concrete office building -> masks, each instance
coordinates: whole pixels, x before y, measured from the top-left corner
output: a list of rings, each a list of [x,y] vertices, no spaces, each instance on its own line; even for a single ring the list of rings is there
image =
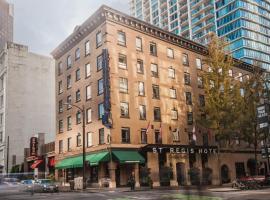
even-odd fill
[[[167,185],[189,184],[188,173],[189,169],[196,166],[201,170],[210,167],[212,171],[212,184],[218,184],[220,180],[228,182],[248,171],[247,166],[247,160],[253,157],[253,150],[242,143],[221,150],[220,164],[217,160],[217,149],[214,137],[197,128],[194,133],[194,120],[199,106],[204,106],[204,93],[201,80],[201,73],[208,68],[201,62],[207,50],[204,46],[181,37],[124,14],[108,7],[102,6],[55,49],[52,54],[56,60],[56,118],[57,128],[55,145],[56,161],[56,176],[58,180],[65,182],[82,175],[82,114],[75,106],[85,108],[86,122],[86,156],[87,166],[86,173],[88,185],[103,185],[103,179],[110,177],[110,187],[126,185],[131,171],[135,172],[136,186],[147,184],[148,168],[154,186]],[[252,73],[252,65],[240,62],[231,72],[232,76],[237,76]],[[168,176],[168,169],[171,169],[172,176]],[[196,141],[193,135],[197,134]],[[223,170],[220,178],[220,170]]]
[[[24,148],[29,147],[29,143],[30,137],[34,136],[37,133],[45,133],[46,142],[54,140],[55,124],[54,87],[55,89],[54,68],[54,60],[51,58],[35,54],[28,51],[28,47],[23,45],[8,42],[0,54],[0,158],[1,172],[5,172],[10,171],[13,166],[22,164],[24,160]],[[7,160],[7,155],[9,156]]]
[[[203,44],[207,44],[207,34],[210,32],[215,32],[218,36],[226,38],[230,41],[233,55],[236,58],[252,64],[255,61],[259,61],[263,68],[270,70],[270,33],[270,0],[130,0],[131,14],[136,17],[161,28]]]
[[[0,0],[0,51],[3,47],[4,48],[6,42],[9,41],[13,42],[13,5],[6,2],[6,0]]]

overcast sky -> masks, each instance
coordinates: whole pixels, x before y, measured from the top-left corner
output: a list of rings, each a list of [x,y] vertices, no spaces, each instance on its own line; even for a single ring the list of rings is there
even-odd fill
[[[29,47],[30,51],[41,54],[49,55],[52,50],[71,33],[72,33],[75,26],[81,24],[103,4],[107,5],[123,12],[129,13],[129,8],[128,4],[129,0],[7,0],[14,4],[14,16],[15,20],[14,25],[14,42],[30,46]]]

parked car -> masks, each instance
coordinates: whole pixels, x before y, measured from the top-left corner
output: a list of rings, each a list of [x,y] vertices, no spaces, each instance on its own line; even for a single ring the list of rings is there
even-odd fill
[[[30,184],[28,188],[27,187],[27,191],[32,192],[58,192],[59,190],[58,185],[54,183],[51,179],[37,179],[39,180],[34,180],[33,184]]]
[[[27,180],[23,180],[22,179],[21,184],[26,185],[30,185],[34,183],[34,180],[29,179]]]

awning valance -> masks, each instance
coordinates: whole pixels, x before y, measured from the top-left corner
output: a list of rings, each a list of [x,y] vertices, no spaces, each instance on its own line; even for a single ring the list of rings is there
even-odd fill
[[[35,160],[33,164],[31,165],[31,169],[34,169],[38,167],[43,161],[44,160]]]
[[[137,163],[144,163],[145,161],[145,159],[136,151],[122,151],[124,150],[120,151],[121,150],[117,151],[116,150],[111,152],[113,153],[113,154],[117,159],[120,163],[120,164]]]
[[[61,169],[74,168],[78,168],[83,166],[82,157],[83,156],[79,156],[75,157],[67,158],[57,162],[57,164],[55,166],[56,169]]]
[[[103,152],[87,155],[86,158],[86,162],[87,160],[90,164],[90,166],[95,166],[99,164],[99,162],[105,162],[109,161],[110,157],[109,152],[105,151],[107,152]]]

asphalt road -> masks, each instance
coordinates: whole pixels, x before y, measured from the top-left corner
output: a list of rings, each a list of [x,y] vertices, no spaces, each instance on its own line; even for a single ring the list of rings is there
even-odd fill
[[[17,187],[0,188],[0,200],[18,200],[16,199],[24,200],[35,200],[33,199],[42,200],[78,200],[76,199],[85,200],[133,200],[137,199],[146,200],[161,200],[165,199],[172,200],[227,200],[270,200],[270,189],[258,190],[243,191],[223,192],[211,192],[207,191],[201,192],[201,195],[195,190],[186,191],[182,190],[159,190],[137,191],[132,192],[128,191],[113,191],[91,192],[73,192],[47,193],[36,193],[33,195],[22,191]],[[189,194],[189,199],[188,196],[188,192]]]

